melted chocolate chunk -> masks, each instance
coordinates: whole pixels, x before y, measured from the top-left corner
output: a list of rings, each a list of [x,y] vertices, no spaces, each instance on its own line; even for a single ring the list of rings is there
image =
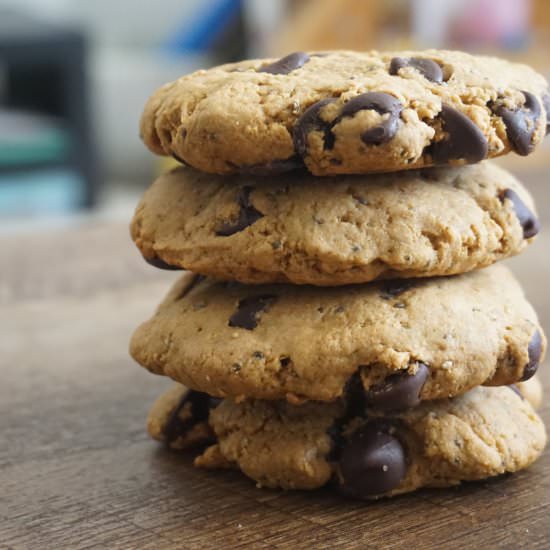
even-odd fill
[[[525,204],[516,192],[511,189],[507,189],[499,195],[502,202],[506,199],[509,199],[512,203],[517,217],[523,229],[523,237],[527,239],[537,235],[540,229],[540,224],[537,218]]]
[[[296,155],[286,159],[280,159],[268,162],[269,163],[244,166],[238,167],[239,173],[247,175],[260,176],[267,176],[274,175],[305,168],[302,159]]]
[[[386,142],[392,139],[395,135],[397,131],[399,117],[402,110],[402,104],[395,97],[385,93],[377,92],[368,92],[357,96],[348,101],[343,107],[340,116],[332,123],[332,127],[339,123],[343,118],[352,116],[362,110],[374,110],[380,114],[389,114],[389,117],[377,126],[369,129],[362,133],[360,137],[364,143],[378,145]]]
[[[232,314],[228,322],[229,326],[243,328],[247,330],[252,330],[257,327],[260,314],[270,306],[277,297],[273,295],[259,295],[240,299],[237,310]]]
[[[339,116],[330,123],[323,121],[319,115],[320,110],[337,99],[335,98],[328,98],[311,105],[298,119],[293,130],[293,139],[296,152],[303,157],[307,152],[307,138],[309,133],[313,131],[322,131],[324,135],[324,148],[329,150],[333,148],[335,139],[332,128],[344,118],[352,116],[362,110],[374,110],[380,114],[389,114],[388,118],[382,121],[378,126],[368,129],[360,135],[362,141],[367,144],[379,145],[392,139],[397,131],[399,117],[402,110],[402,105],[395,97],[385,93],[377,92],[368,92],[357,96],[345,103]]]
[[[507,136],[514,150],[520,155],[525,156],[531,153],[535,149],[531,141],[536,129],[536,124],[541,114],[541,109],[540,104],[536,96],[524,90],[523,93],[525,100],[523,107],[513,110],[507,108],[502,106],[496,110],[496,114],[501,117],[506,127]]]
[[[546,113],[546,134],[550,134],[550,96],[549,94],[545,94],[542,98],[542,102]]]
[[[330,130],[330,125],[321,119],[319,115],[320,111],[327,105],[335,101],[337,98],[326,98],[315,103],[308,108],[298,119],[293,129],[293,139],[295,150],[302,157],[306,155],[307,151],[307,139],[310,132],[315,131],[323,131],[325,134],[325,147],[331,148],[330,143],[333,139]]]
[[[189,390],[182,396],[178,405],[172,412],[164,429],[165,440],[169,444],[181,437],[183,437],[196,425],[207,420],[211,409],[216,407],[222,400],[212,397],[205,393]],[[181,413],[188,403],[190,408],[185,419],[180,418]]]
[[[407,469],[405,451],[399,440],[389,433],[390,427],[383,421],[376,421],[367,422],[366,426],[354,433],[342,450],[339,462],[339,468],[341,476],[341,484],[340,489],[344,494],[358,498],[365,498],[383,494],[397,487],[406,474]]]
[[[531,378],[536,372],[538,368],[540,361],[542,353],[542,337],[540,331],[536,330],[531,339],[528,346],[528,362],[525,366],[523,374],[521,381],[525,381]]]
[[[344,391],[345,412],[343,418],[345,422],[354,417],[364,417],[366,413],[366,406],[365,391],[359,372],[357,372],[348,379]]]
[[[412,375],[405,373],[394,374],[389,376],[379,385],[373,386],[369,388],[365,395],[366,401],[369,406],[384,410],[399,410],[409,408],[420,404],[420,393],[429,375],[429,369],[425,364],[419,363],[416,373]]]
[[[165,262],[156,256],[155,257],[149,258],[146,257],[144,258],[147,263],[159,269],[168,270],[183,270],[184,268],[177,266],[171,265]]]
[[[426,79],[440,84],[443,80],[443,73],[440,65],[432,60],[425,58],[408,58],[394,57],[390,63],[389,74],[393,75],[397,75],[400,69],[406,67],[412,67],[422,74]]]
[[[382,283],[380,297],[386,300],[389,300],[398,296],[409,290],[417,284],[417,281],[403,279],[403,280],[395,279],[397,280],[389,280]]]
[[[339,459],[344,440],[342,433],[346,425],[351,419],[359,417],[365,417],[366,409],[365,390],[359,372],[355,372],[347,381],[344,390],[343,397],[345,410],[343,415],[335,420],[334,424],[329,427],[327,433],[331,439],[331,450],[329,454],[329,460],[334,461]]]
[[[220,229],[216,231],[216,235],[221,236],[230,236],[243,230],[254,223],[259,219],[263,217],[263,214],[256,209],[250,202],[250,194],[252,190],[252,187],[246,186],[241,188],[237,197],[237,202],[240,208],[239,214],[237,220],[233,222],[225,222]]]
[[[478,162],[486,158],[488,153],[488,144],[486,139],[481,131],[466,115],[450,106],[444,104],[439,115],[442,121],[444,131],[448,134],[446,138],[438,142],[433,143],[428,149],[435,163],[445,163],[451,160],[465,160],[470,163]]]
[[[259,69],[258,72],[263,72],[280,75],[285,75],[301,67],[310,60],[310,56],[304,52],[294,52],[274,62]]]

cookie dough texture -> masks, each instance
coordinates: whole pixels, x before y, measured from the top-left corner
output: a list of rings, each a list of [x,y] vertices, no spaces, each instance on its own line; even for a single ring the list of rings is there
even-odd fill
[[[540,143],[546,132],[547,83],[544,78],[529,67],[494,58],[469,55],[461,52],[428,50],[421,52],[364,52],[336,51],[302,57],[301,61],[276,74],[271,70],[273,59],[244,61],[194,72],[162,87],[147,102],[141,121],[141,135],[146,145],[155,153],[173,155],[199,170],[221,174],[255,171],[278,171],[292,168],[298,157],[314,175],[392,171],[499,156],[514,150],[526,155]],[[303,118],[305,111],[322,100],[327,100],[318,111]],[[383,94],[360,99],[346,109],[345,104],[366,93]],[[435,67],[440,75],[429,74]],[[432,69],[419,65],[418,60]]]
[[[383,494],[387,496],[412,491],[421,487],[443,487],[455,485],[466,480],[477,480],[522,469],[530,465],[541,453],[546,441],[545,428],[529,403],[507,387],[490,388],[478,387],[457,398],[427,403],[401,413],[383,414],[369,409],[362,415],[341,420],[345,410],[342,401],[326,404],[311,402],[298,406],[279,401],[247,401],[239,404],[226,399],[210,413],[210,424],[218,441],[195,460],[196,466],[208,468],[238,468],[261,486],[291,489],[315,489],[332,480],[338,487],[339,471],[339,452],[347,446],[351,436],[369,422],[382,419],[388,424],[404,449],[406,461],[406,472],[399,484]],[[157,439],[162,440],[162,432],[150,432]],[[181,395],[187,390],[181,386],[177,386]],[[157,403],[151,413],[160,409]],[[527,385],[534,386],[536,381],[532,380]],[[338,431],[342,434],[335,438]]]
[[[367,282],[377,278],[431,277],[466,272],[521,252],[533,238],[524,238],[526,219],[518,217],[514,202],[503,195],[512,190],[523,204],[532,223],[536,223],[532,198],[522,185],[506,171],[488,162],[460,168],[446,168],[368,176],[343,176],[321,179],[302,174],[274,176],[266,179],[250,176],[226,178],[203,174],[189,168],[181,168],[161,176],[145,194],[136,210],[131,227],[132,237],[146,259],[159,258],[166,263],[218,278],[249,283],[289,282],[294,284],[335,285]]]
[[[393,374],[414,376],[427,367],[428,376],[418,394],[421,400],[444,398],[460,394],[478,385],[504,385],[519,381],[526,371],[533,373],[544,355],[546,340],[538,324],[536,315],[513,276],[504,266],[495,266],[454,277],[385,282],[333,288],[282,285],[248,286],[235,283],[224,283],[186,274],[177,282],[153,317],[138,328],[131,339],[131,355],[148,370],[171,377],[193,389],[218,397],[270,399],[286,399],[294,403],[309,400],[329,401],[340,397],[353,374],[359,377],[365,389],[373,390]]]

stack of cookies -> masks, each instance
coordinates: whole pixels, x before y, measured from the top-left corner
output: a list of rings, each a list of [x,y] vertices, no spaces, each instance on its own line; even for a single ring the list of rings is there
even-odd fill
[[[144,195],[132,222],[132,236],[147,262],[164,269],[186,269],[152,317],[137,329],[130,344],[133,357],[149,371],[170,377],[178,383],[155,403],[147,420],[150,434],[175,449],[200,448],[194,464],[206,468],[237,468],[262,486],[309,490],[329,484],[350,497],[369,498],[394,495],[425,487],[442,487],[523,469],[539,457],[546,442],[545,428],[534,410],[542,399],[536,373],[547,343],[534,311],[509,269],[494,263],[524,251],[539,229],[531,196],[513,176],[486,159],[513,151],[523,156],[533,151],[547,133],[550,101],[545,80],[527,66],[457,52],[429,51],[395,54],[341,52],[295,53],[279,60],[253,60],[196,72],[161,88],[149,100],[141,121],[142,139],[153,152],[174,156],[183,166],[161,176]]]

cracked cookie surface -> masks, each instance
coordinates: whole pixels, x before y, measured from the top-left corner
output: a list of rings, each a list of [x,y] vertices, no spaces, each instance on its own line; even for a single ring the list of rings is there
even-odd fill
[[[527,468],[540,455],[546,443],[545,428],[529,402],[509,387],[478,387],[457,398],[424,403],[407,411],[386,413],[367,408],[350,407],[344,400],[328,404],[310,402],[299,406],[280,401],[247,401],[241,404],[226,399],[211,409],[208,426],[217,441],[194,460],[197,466],[208,468],[237,468],[261,486],[291,489],[313,489],[329,483],[346,495],[361,498],[374,498],[409,492],[422,487],[447,487],[468,480],[477,480]],[[169,429],[170,414],[163,414],[175,393],[184,398],[189,392],[180,385],[157,400],[150,413],[159,429],[149,431],[154,438],[165,442],[164,430]],[[533,379],[523,384],[525,388],[538,385],[538,381]]]
[[[294,284],[337,285],[368,282],[377,278],[429,277],[467,272],[521,252],[539,230],[531,196],[513,176],[489,161],[458,168],[447,167],[369,176],[339,176],[320,179],[304,174],[286,174],[263,179],[253,176],[221,177],[204,174],[189,168],[181,168],[160,177],[145,194],[136,210],[131,227],[132,236],[147,261],[184,268],[213,277],[250,283],[290,282]]]
[[[441,164],[470,163],[515,151],[523,156],[532,152],[544,137],[548,125],[546,108],[550,103],[546,80],[529,67],[495,58],[476,56],[457,51],[428,50],[420,52],[363,52],[339,51],[309,54],[298,52],[280,60],[250,60],[198,71],[163,86],[147,101],[141,121],[141,137],[154,153],[170,155],[202,171],[221,174],[240,173],[277,173],[305,165],[314,175],[322,175],[395,171]]]
[[[505,267],[497,265],[467,274],[443,278],[386,281],[364,285],[323,288],[309,286],[273,285],[252,286],[219,282],[186,273],[175,285],[152,318],[137,329],[131,341],[131,353],[137,361],[152,372],[166,375],[196,390],[220,397],[271,399],[286,399],[294,403],[309,400],[331,401],[338,398],[351,386],[360,388],[367,401],[379,408],[405,408],[424,400],[444,398],[460,394],[480,384],[493,385],[511,384],[534,374],[544,354],[546,341],[535,314],[514,277]]]

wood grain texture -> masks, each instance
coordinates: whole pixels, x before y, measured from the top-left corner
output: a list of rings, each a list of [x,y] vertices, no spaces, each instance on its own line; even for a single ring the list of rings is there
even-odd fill
[[[452,490],[432,490],[367,504],[344,500],[324,490],[310,493],[260,490],[238,472],[208,472],[193,469],[190,456],[174,454],[151,442],[144,431],[147,409],[169,382],[142,371],[127,355],[128,339],[137,324],[148,317],[177,274],[158,271],[143,263],[129,241],[124,225],[86,225],[63,232],[2,238],[0,297],[0,548],[299,548],[548,548],[550,544],[550,456],[549,451],[528,471],[483,483],[468,484]],[[535,246],[510,263],[523,281],[547,331],[550,326],[549,257],[550,231],[545,231]],[[550,191],[534,182],[543,221],[550,216]],[[540,368],[547,393],[550,389],[549,365]],[[550,423],[550,407],[546,404],[541,415]]]

